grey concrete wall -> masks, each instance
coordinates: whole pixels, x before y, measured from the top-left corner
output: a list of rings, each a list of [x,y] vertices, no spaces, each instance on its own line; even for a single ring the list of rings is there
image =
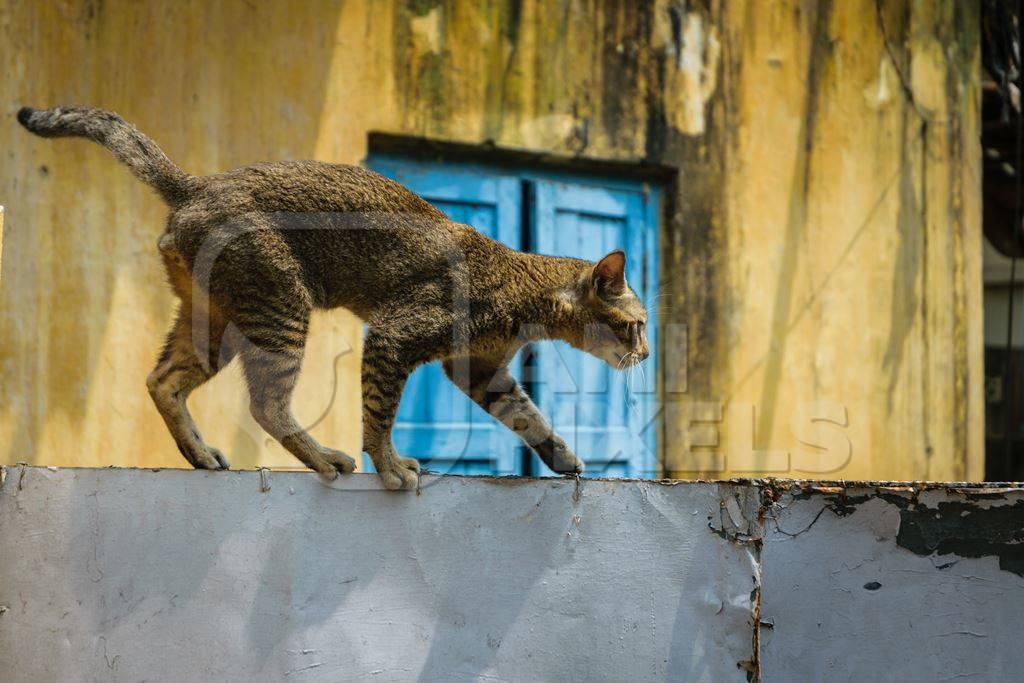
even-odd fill
[[[329,487],[307,473],[6,469],[0,489],[0,680],[738,680],[795,680],[865,676],[912,680],[946,677],[985,680],[1010,676],[1024,665],[1017,622],[1024,605],[1024,496],[1020,489],[983,490],[812,487],[793,484],[542,480],[425,477],[420,493],[384,493],[372,475],[352,475]]]

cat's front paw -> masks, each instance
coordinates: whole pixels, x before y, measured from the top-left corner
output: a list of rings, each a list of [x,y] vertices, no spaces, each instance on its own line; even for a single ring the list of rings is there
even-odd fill
[[[385,488],[392,490],[412,490],[417,488],[420,467],[418,461],[413,458],[398,457],[386,464],[377,467],[378,473]]]
[[[566,455],[553,470],[559,474],[572,475],[582,475],[585,471],[585,463],[570,451]]]
[[[558,474],[575,475],[582,474],[585,470],[585,464],[572,451],[560,437],[554,436],[536,447],[537,453],[549,468]]]

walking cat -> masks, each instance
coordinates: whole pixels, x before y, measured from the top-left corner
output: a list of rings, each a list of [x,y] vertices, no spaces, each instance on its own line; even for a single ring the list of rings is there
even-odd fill
[[[523,439],[555,473],[582,473],[584,465],[549,425],[506,367],[521,346],[537,339],[560,339],[621,369],[647,358],[646,309],[625,281],[625,254],[616,250],[597,262],[517,252],[457,222],[398,183],[359,166],[300,161],[260,164],[206,177],[192,176],[173,164],[154,142],[113,112],[87,108],[23,109],[18,111],[17,120],[30,131],[44,137],[86,137],[106,147],[141,180],[154,188],[171,209],[158,247],[180,306],[156,366],[147,379],[148,391],[184,457],[196,468],[227,469],[227,459],[203,441],[185,403],[190,393],[239,355],[250,394],[251,412],[257,423],[309,468],[328,478],[356,469],[353,457],[317,443],[297,422],[289,409],[313,309],[347,308],[368,324],[362,359],[363,445],[387,489],[416,488],[420,464],[395,452],[390,434],[406,379],[418,365],[438,359],[456,386]]]

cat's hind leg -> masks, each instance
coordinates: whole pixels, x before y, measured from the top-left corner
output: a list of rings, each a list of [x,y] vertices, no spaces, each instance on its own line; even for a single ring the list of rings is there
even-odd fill
[[[420,467],[417,459],[398,456],[391,439],[391,433],[402,392],[409,375],[416,364],[415,353],[394,334],[385,329],[371,327],[364,342],[362,366],[363,420],[363,448],[370,456],[384,486],[392,490],[417,488]]]
[[[247,342],[240,353],[250,394],[250,412],[259,425],[309,468],[330,479],[336,478],[339,472],[347,473],[355,471],[355,460],[343,452],[322,446],[296,421],[291,410],[291,400],[300,369],[308,327],[309,309],[291,296],[277,298],[267,297],[235,308],[234,317]]]
[[[230,466],[221,452],[205,443],[185,403],[190,393],[209,379],[232,358],[233,352],[230,346],[223,338],[224,328],[215,321],[209,326],[209,334],[202,340],[193,334],[194,322],[191,307],[184,305],[170,331],[155,368],[146,379],[149,393],[183,456],[197,469],[226,469]],[[197,343],[206,347],[201,350],[197,349]],[[203,323],[210,321],[204,317]]]

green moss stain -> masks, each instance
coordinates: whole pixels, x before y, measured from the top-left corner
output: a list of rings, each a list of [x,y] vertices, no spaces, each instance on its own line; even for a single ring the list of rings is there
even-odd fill
[[[397,93],[406,128],[423,135],[439,135],[443,133],[452,113],[447,77],[450,72],[446,60],[447,48],[445,39],[446,25],[450,12],[444,2],[420,0],[410,1],[395,11],[394,42],[394,70]],[[428,16],[433,12],[438,12],[436,34],[430,38],[422,34],[431,32]],[[414,30],[413,21],[420,21],[421,31]]]

